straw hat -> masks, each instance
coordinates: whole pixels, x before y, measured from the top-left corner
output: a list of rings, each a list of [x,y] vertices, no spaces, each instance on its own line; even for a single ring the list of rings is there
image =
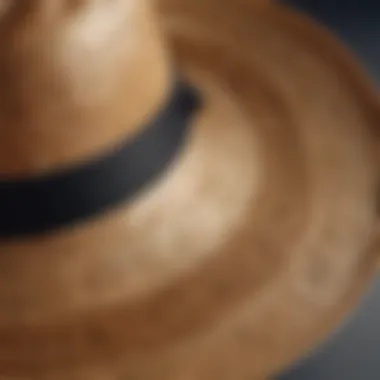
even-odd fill
[[[1,2],[0,35],[0,236],[0,375],[7,379],[70,380],[214,380],[265,379],[292,362],[323,339],[355,303],[375,271],[378,217],[376,208],[378,179],[379,99],[360,68],[341,45],[311,21],[282,8],[249,0],[161,0],[157,2],[124,0],[25,0]]]

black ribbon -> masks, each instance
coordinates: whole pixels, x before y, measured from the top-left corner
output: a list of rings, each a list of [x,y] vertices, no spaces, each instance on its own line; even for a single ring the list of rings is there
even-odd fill
[[[0,180],[0,238],[16,238],[49,232],[95,216],[128,200],[162,174],[181,148],[187,135],[191,121],[200,104],[197,91],[182,81],[177,81],[167,102],[152,121],[142,129],[138,135],[107,154],[84,164],[67,170],[33,178],[12,181]]]

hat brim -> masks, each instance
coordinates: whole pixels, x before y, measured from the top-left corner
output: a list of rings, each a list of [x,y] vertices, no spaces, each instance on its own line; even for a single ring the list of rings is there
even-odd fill
[[[246,208],[232,224],[227,240],[206,259],[156,293],[138,302],[126,303],[108,311],[33,330],[32,334],[18,335],[17,346],[8,345],[8,356],[20,351],[18,375],[46,371],[68,373],[65,378],[94,378],[98,367],[109,368],[98,378],[115,380],[121,378],[168,380],[186,379],[209,380],[226,380],[243,378],[264,379],[297,358],[326,335],[357,300],[374,271],[375,254],[368,247],[377,217],[375,207],[378,170],[375,159],[379,124],[379,98],[366,76],[346,51],[323,29],[283,8],[246,1],[159,0],[159,15],[177,66],[204,95],[204,114],[210,115],[196,127],[208,129],[201,140],[211,149],[222,134],[228,158],[233,168],[244,161],[244,169],[260,182],[244,200]],[[104,347],[77,339],[81,330],[92,331],[105,341]],[[36,342],[46,348],[54,344],[54,360],[49,361],[31,348]],[[237,189],[253,185],[242,176],[233,184]],[[232,139],[242,143],[241,151],[233,150],[228,142]],[[4,368],[8,360],[0,357],[0,368]],[[246,149],[251,146],[256,155],[250,155]],[[70,343],[77,346],[71,356]]]

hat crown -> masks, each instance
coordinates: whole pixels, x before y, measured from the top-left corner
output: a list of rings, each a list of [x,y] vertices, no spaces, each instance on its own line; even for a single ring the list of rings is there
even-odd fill
[[[127,134],[135,132],[143,122],[158,106],[166,91],[168,73],[164,46],[146,1],[84,1],[50,0],[36,1],[5,2],[0,12],[0,130],[0,175],[26,175],[54,169],[58,166],[70,164],[84,157],[98,153]]]

